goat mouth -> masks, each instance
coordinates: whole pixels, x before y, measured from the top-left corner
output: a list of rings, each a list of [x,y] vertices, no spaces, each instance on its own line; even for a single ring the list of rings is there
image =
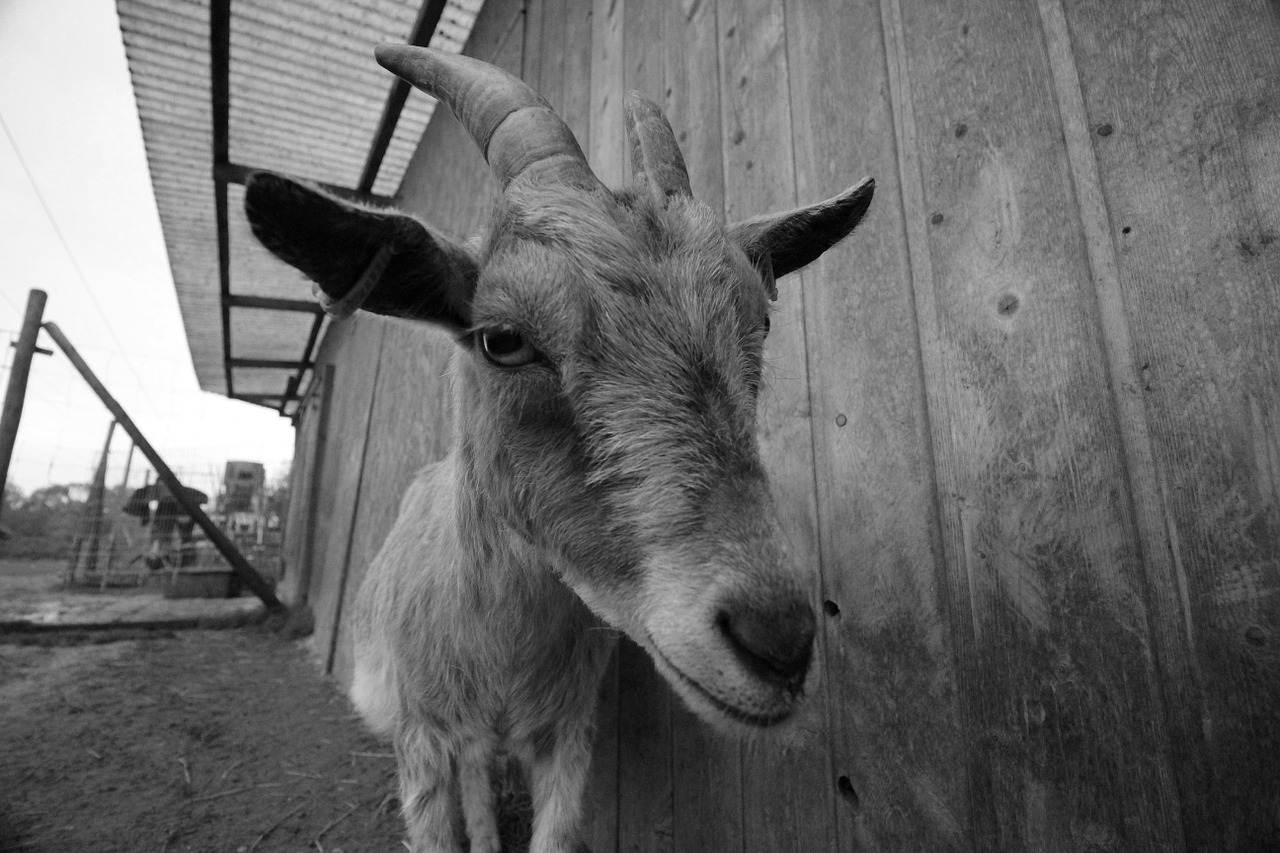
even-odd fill
[[[790,709],[773,714],[758,714],[744,710],[715,695],[700,683],[686,674],[667,657],[650,637],[650,645],[654,653],[678,678],[682,682],[708,701],[720,712],[734,721],[759,728],[768,728],[783,722],[793,714]]]

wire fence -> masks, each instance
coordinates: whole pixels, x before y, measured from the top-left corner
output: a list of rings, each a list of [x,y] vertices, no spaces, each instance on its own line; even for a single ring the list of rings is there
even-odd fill
[[[0,559],[57,562],[66,588],[100,588],[155,586],[176,594],[233,595],[239,590],[228,563],[163,485],[158,482],[154,471],[125,439],[125,449],[112,449],[79,481],[52,483],[27,492],[7,487],[1,521],[8,535],[0,545]],[[264,465],[251,461],[227,460],[216,471],[203,450],[196,457],[167,454],[166,460],[188,492],[268,582],[281,576],[280,549],[288,494],[284,476],[269,478]]]
[[[22,422],[0,508],[0,568],[39,563],[45,570],[54,565],[67,588],[107,588],[162,586],[167,592],[204,585],[209,590],[190,594],[215,594],[220,584],[226,594],[236,594],[236,582],[225,559],[157,478],[154,469],[84,382],[62,358],[39,358],[33,366]],[[197,438],[185,432],[164,434],[163,426],[148,437],[188,492],[194,494],[204,511],[269,582],[281,576],[280,547],[288,497],[288,460],[254,457],[242,447],[175,447],[173,437]],[[208,395],[172,393],[171,407],[198,412]],[[107,353],[97,353],[115,387],[128,385]],[[13,351],[7,345],[0,353],[0,389],[6,384]]]

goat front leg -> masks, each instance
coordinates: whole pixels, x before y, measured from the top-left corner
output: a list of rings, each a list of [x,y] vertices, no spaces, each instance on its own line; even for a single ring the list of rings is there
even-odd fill
[[[462,809],[469,841],[469,853],[500,853],[500,841],[497,820],[497,805],[492,779],[492,771],[496,749],[492,743],[479,741],[466,744],[459,758],[458,773]]]
[[[590,853],[581,838],[582,801],[589,771],[593,734],[593,726],[590,715],[584,720],[560,728],[549,752],[534,755],[531,768],[531,783],[534,812],[530,853]]]
[[[459,819],[453,753],[440,738],[420,729],[399,732],[395,742],[400,784],[402,809],[412,853],[462,853],[458,838]]]

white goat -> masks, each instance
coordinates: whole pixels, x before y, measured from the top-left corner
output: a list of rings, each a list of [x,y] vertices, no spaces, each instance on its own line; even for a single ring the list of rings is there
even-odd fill
[[[261,173],[248,184],[245,209],[263,244],[316,280],[321,303],[339,315],[355,309],[430,322],[453,334],[454,443],[449,457],[423,470],[405,496],[398,520],[363,583],[353,617],[356,656],[352,700],[370,725],[397,745],[403,811],[415,852],[458,852],[464,829],[473,853],[493,853],[500,847],[489,773],[499,751],[517,756],[531,773],[534,853],[580,850],[581,797],[587,774],[598,681],[618,628],[646,650],[677,693],[701,716],[731,732],[760,731],[791,718],[814,685],[811,567],[793,565],[778,531],[755,436],[757,389],[775,279],[809,263],[854,229],[872,199],[870,179],[823,203],[727,228],[694,198],[671,128],[656,106],[633,93],[625,103],[637,186],[613,193],[595,178],[571,132],[540,97],[519,80],[483,62],[412,47],[383,47],[378,62],[453,108],[499,178],[504,193],[479,251],[457,244],[404,213],[358,207],[281,176]]]

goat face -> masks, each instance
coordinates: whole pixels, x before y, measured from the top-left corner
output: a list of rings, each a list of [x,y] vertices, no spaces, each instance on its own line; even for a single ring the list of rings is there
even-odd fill
[[[458,480],[462,499],[482,508],[483,524],[516,531],[541,549],[556,572],[595,613],[639,643],[686,702],[712,722],[755,730],[790,718],[812,686],[813,611],[809,598],[811,567],[794,565],[778,529],[756,441],[756,410],[770,300],[776,297],[775,278],[805,265],[851,231],[869,205],[873,186],[868,180],[827,202],[725,229],[707,207],[693,199],[672,130],[655,106],[634,95],[626,102],[637,186],[615,194],[596,181],[565,125],[524,84],[489,65],[420,49],[381,49],[384,64],[453,107],[493,165],[505,190],[486,239],[475,253],[403,214],[359,208],[280,176],[261,174],[247,188],[246,207],[255,232],[268,247],[318,282],[321,302],[334,311],[364,310],[433,322],[453,332],[462,349],[455,365]]]

